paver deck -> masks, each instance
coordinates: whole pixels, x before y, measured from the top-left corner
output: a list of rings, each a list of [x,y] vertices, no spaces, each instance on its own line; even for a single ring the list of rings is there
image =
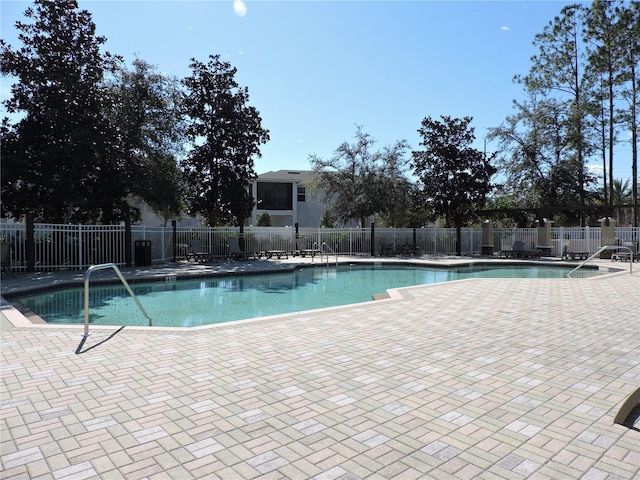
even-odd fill
[[[478,478],[633,479],[640,475],[640,430],[613,424],[613,418],[623,401],[640,383],[640,272],[619,274],[593,279],[480,279],[401,289],[391,299],[196,329],[126,328],[106,342],[79,355],[73,354],[82,334],[82,327],[14,325],[6,319],[16,312],[3,309],[2,326],[0,478],[93,478],[348,479]],[[93,328],[84,349],[109,337],[117,327]],[[39,280],[21,273],[15,280],[2,278],[5,292]],[[44,283],[75,276],[69,273],[45,276]]]

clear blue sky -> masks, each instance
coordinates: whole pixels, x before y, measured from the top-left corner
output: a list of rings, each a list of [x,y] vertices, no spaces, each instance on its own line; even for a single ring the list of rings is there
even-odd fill
[[[169,1],[79,0],[80,7],[91,11],[99,35],[107,36],[106,50],[124,56],[129,62],[136,54],[165,73],[179,77],[189,75],[189,58],[205,61],[209,54],[219,54],[237,68],[237,82],[249,88],[250,104],[258,109],[272,140],[261,148],[263,156],[255,161],[257,173],[281,169],[309,169],[308,156],[314,153],[327,159],[343,141],[352,141],[357,124],[377,140],[377,149],[405,138],[415,150],[419,147],[418,127],[425,116],[472,116],[479,150],[484,148],[483,139],[489,127],[498,126],[512,111],[512,101],[520,97],[522,89],[511,81],[514,75],[528,73],[534,37],[569,1],[245,1],[243,5],[232,0]],[[5,0],[1,2],[2,38],[17,47],[14,23],[32,2]],[[632,176],[629,159],[613,171],[616,178]],[[3,81],[2,96],[6,98],[7,81]],[[621,150],[631,157],[628,143]]]

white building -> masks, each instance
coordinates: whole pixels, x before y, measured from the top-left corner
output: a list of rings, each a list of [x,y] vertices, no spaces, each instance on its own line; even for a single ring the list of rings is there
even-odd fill
[[[314,178],[314,172],[310,171],[288,170],[268,171],[258,176],[251,186],[255,205],[251,217],[246,223],[255,226],[258,218],[262,213],[267,212],[271,218],[273,227],[294,226],[297,222],[300,227],[318,227],[321,216],[325,209],[324,205],[310,195],[310,185]]]
[[[319,226],[320,219],[326,207],[314,196],[310,195],[310,187],[315,175],[313,171],[290,170],[281,170],[277,171],[271,171],[258,175],[257,179],[253,181],[250,188],[255,204],[250,218],[245,220],[245,225],[251,225],[256,226],[257,220],[262,213],[267,212],[271,218],[273,227],[293,227],[296,223],[303,228],[314,228]],[[145,225],[161,226],[165,222],[146,206],[141,203],[142,220],[141,223]],[[202,224],[202,218],[185,217],[178,219],[177,226],[197,226]]]

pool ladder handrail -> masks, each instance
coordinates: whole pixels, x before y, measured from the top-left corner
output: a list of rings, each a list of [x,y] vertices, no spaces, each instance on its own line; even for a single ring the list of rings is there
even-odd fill
[[[84,275],[84,333],[83,338],[86,338],[89,334],[89,282],[90,276],[93,271],[111,268],[113,269],[126,289],[129,294],[133,299],[142,313],[149,320],[149,326],[152,326],[152,320],[129,285],[117,266],[113,263],[108,263],[104,264],[94,265],[88,268]]]
[[[629,251],[630,255],[630,264],[629,273],[632,274],[632,266],[634,262],[634,254],[630,247],[625,246],[611,245],[603,246],[597,251],[570,271],[566,276],[567,278],[571,278],[571,274],[580,268],[592,259],[597,255],[598,255],[604,251],[609,250],[617,250],[621,249]]]
[[[329,264],[329,253],[325,251],[325,247],[327,249],[334,254],[335,254],[336,260],[336,268],[338,265],[338,254],[325,242],[323,242],[321,248],[321,260],[322,262],[322,257],[325,253],[327,257],[327,267]]]

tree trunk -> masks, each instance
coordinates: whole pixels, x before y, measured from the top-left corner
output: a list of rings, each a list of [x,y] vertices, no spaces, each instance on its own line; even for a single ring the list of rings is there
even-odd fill
[[[608,82],[609,86],[609,135],[609,190],[610,188],[609,197],[611,204],[613,203],[613,177],[614,141],[614,112],[615,114],[614,107],[613,74],[610,69]]]
[[[632,185],[633,215],[633,226],[639,226],[638,219],[638,151],[637,144],[638,146],[637,128],[635,120],[632,123],[632,178],[633,176]],[[635,104],[634,106],[634,119],[635,117]]]

